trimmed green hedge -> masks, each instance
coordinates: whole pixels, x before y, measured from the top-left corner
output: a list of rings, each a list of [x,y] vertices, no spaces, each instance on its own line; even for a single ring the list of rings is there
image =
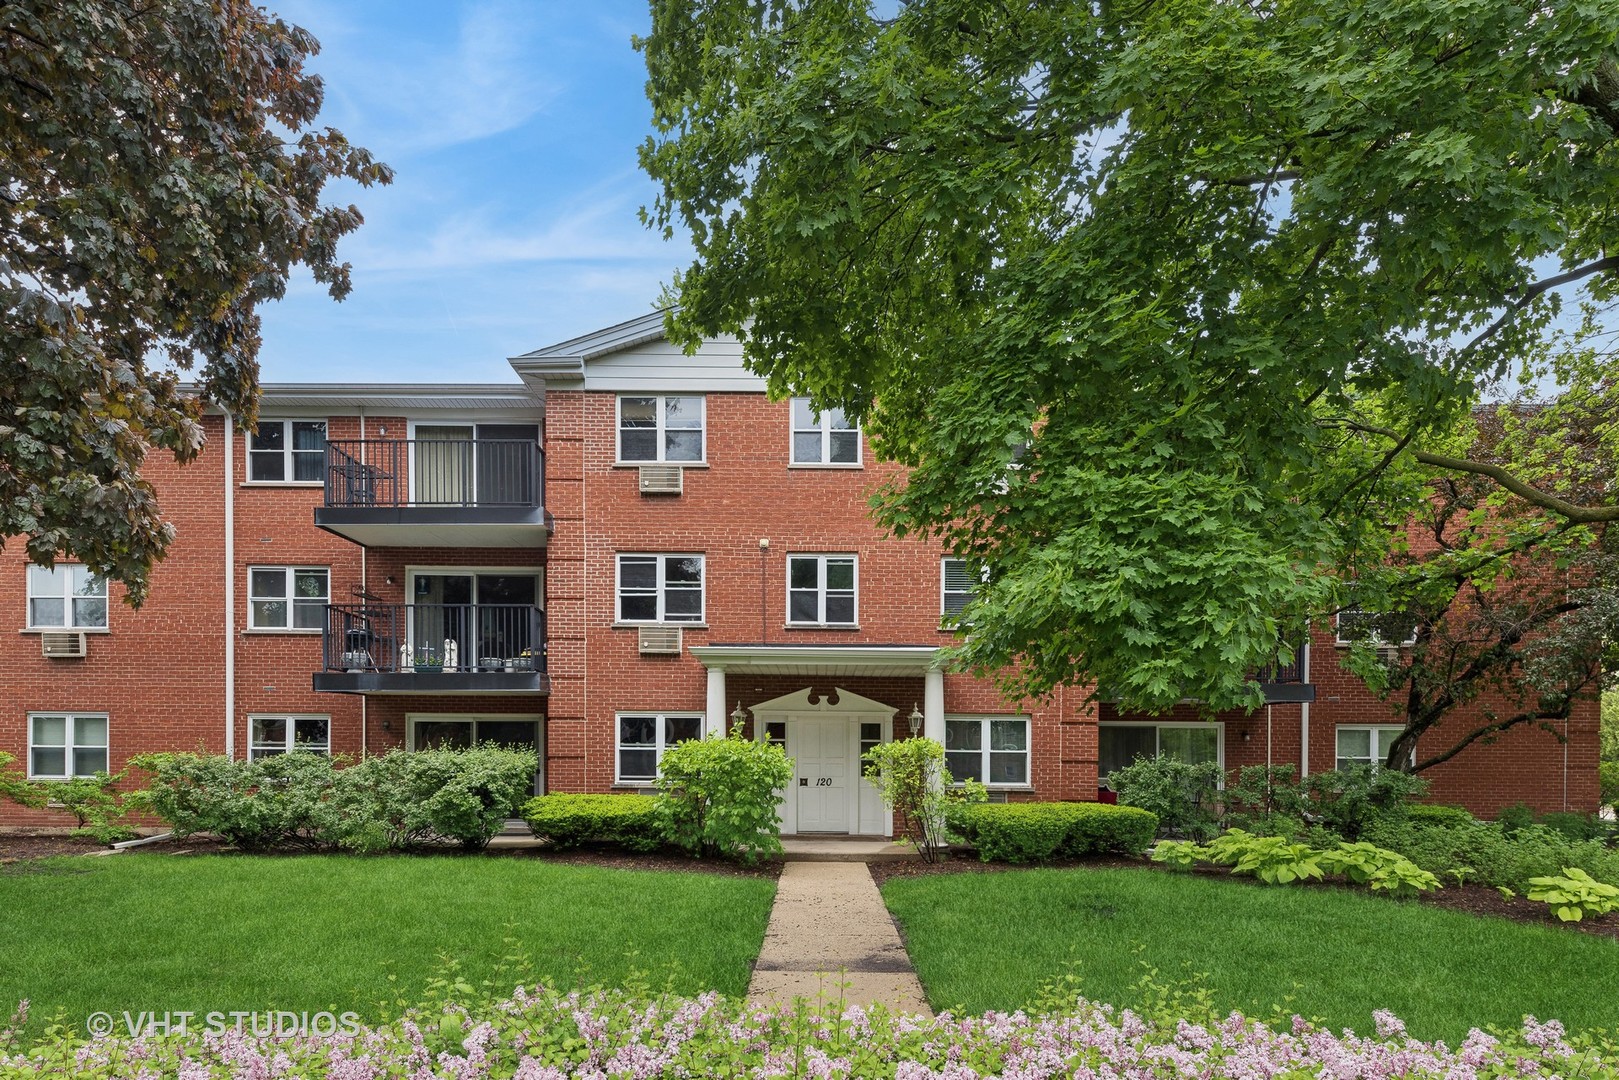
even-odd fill
[[[1048,803],[965,804],[952,808],[949,817],[950,826],[964,841],[977,849],[983,861],[1028,862],[1109,852],[1139,855],[1154,841],[1159,819],[1149,811],[1134,807],[1097,803]]]
[[[587,841],[613,842],[633,851],[648,852],[662,846],[666,839],[656,813],[657,799],[637,794],[575,794],[559,793],[535,797],[523,805],[520,814],[537,838],[546,839],[559,848],[576,846]]]

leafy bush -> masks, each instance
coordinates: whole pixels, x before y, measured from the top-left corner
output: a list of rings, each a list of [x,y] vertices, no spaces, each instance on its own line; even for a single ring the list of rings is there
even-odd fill
[[[1558,832],[1572,840],[1602,840],[1607,838],[1612,831],[1610,825],[1597,815],[1569,811],[1571,812],[1549,812],[1538,817],[1536,823]]]
[[[660,763],[656,812],[661,832],[672,842],[694,853],[735,857],[750,865],[766,855],[781,852],[778,790],[788,787],[793,775],[791,763],[779,746],[746,738],[739,727],[726,737],[687,740],[665,750]]]
[[[960,806],[983,803],[987,798],[987,788],[976,780],[955,786],[946,781],[944,746],[933,739],[914,737],[877,745],[865,755],[865,778],[874,785],[885,804],[895,815],[898,823],[916,843],[924,861],[935,861],[952,836],[949,820]]]
[[[1225,815],[1224,824],[1228,827],[1239,827],[1255,833],[1296,837],[1304,828],[1304,817],[1310,808],[1309,798],[1292,765],[1267,766],[1256,765],[1242,767],[1224,792]]]
[[[1383,891],[1402,896],[1441,888],[1434,873],[1422,869],[1400,854],[1363,841],[1351,843],[1342,843],[1321,853],[1320,864],[1327,872],[1339,874],[1354,883],[1366,885],[1374,892]]]
[[[104,844],[111,844],[134,838],[137,831],[124,822],[128,812],[113,788],[124,779],[124,773],[111,774],[101,771],[87,777],[74,777],[64,781],[41,782],[47,794],[49,804],[59,805],[74,817],[77,825],[71,835],[92,838]]]
[[[44,806],[44,797],[37,785],[29,782],[22,770],[14,768],[15,756],[0,750],[0,799],[8,800],[25,807],[36,808]]]
[[[982,861],[1039,862],[1058,856],[1076,856],[1105,852],[1138,854],[1151,844],[1158,823],[1151,813],[1135,807],[1076,802],[1051,803],[961,804],[947,811],[950,827],[977,850]]]
[[[341,769],[325,755],[298,752],[248,762],[187,753],[149,754],[132,759],[132,764],[151,773],[149,786],[128,800],[163,819],[178,837],[208,832],[239,848],[255,850],[289,846],[344,848],[359,851],[378,851],[448,840],[473,850],[485,846],[530,791],[537,762],[534,753],[488,746],[467,750],[393,751]]]
[[[1364,838],[1380,846],[1399,852],[1424,869],[1441,876],[1454,876],[1460,870],[1468,881],[1523,892],[1532,877],[1556,875],[1564,867],[1579,867],[1600,881],[1619,885],[1619,852],[1596,841],[1574,841],[1544,826],[1530,825],[1510,834],[1497,822],[1478,822],[1465,826],[1437,826],[1405,821],[1382,821],[1370,826]]]
[[[325,804],[333,786],[333,762],[325,756],[305,753],[282,755],[254,762],[189,753],[161,753],[136,756],[130,765],[152,773],[147,789],[130,796],[130,804],[149,810],[167,823],[178,838],[208,832],[233,845],[250,851],[282,846],[321,846],[328,843],[332,820]]]
[[[1155,758],[1140,757],[1130,765],[1115,770],[1108,775],[1108,784],[1117,794],[1121,804],[1141,808],[1156,816],[1160,835],[1204,840],[1218,833],[1217,807],[1224,775],[1217,762],[1188,764],[1166,756]]]
[[[331,803],[340,821],[333,829],[338,845],[358,851],[396,850],[439,841],[453,841],[468,850],[482,850],[531,793],[538,762],[533,752],[486,745],[464,750],[396,750],[364,760],[341,771]]]
[[[1232,874],[1251,874],[1267,884],[1287,884],[1297,881],[1322,879],[1324,874],[1320,861],[1323,854],[1308,845],[1290,842],[1284,838],[1273,836],[1255,836],[1240,829],[1231,829],[1217,837],[1203,848],[1211,862],[1232,866]]]
[[[634,851],[652,851],[663,843],[654,800],[637,794],[551,794],[530,799],[519,813],[536,837],[547,840],[559,848],[572,847],[587,841],[612,842]]]
[[[1535,824],[1535,811],[1525,803],[1520,801],[1510,806],[1500,808],[1497,813],[1496,822],[1509,835]]]
[[[1377,820],[1404,816],[1409,810],[1408,803],[1427,794],[1427,780],[1396,770],[1363,765],[1313,774],[1305,783],[1312,800],[1315,813],[1320,822],[1334,832],[1351,841],[1358,840],[1367,827]]]
[[[1467,827],[1477,824],[1479,820],[1464,808],[1442,804],[1413,803],[1405,808],[1405,819],[1417,824],[1457,827]]]
[[[1601,761],[1599,765],[1600,801],[1603,805],[1619,809],[1619,761]]]

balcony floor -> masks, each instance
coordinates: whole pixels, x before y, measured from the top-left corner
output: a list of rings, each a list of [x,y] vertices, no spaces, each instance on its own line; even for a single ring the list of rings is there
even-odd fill
[[[399,694],[549,694],[548,675],[542,671],[506,672],[463,671],[430,673],[354,671],[342,672],[314,672],[312,688],[316,691],[376,695]]]

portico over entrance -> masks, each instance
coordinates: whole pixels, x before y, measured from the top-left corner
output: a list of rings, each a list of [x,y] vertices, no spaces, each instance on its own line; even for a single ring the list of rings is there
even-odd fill
[[[945,741],[944,681],[937,648],[931,646],[883,646],[707,645],[689,650],[707,669],[706,731],[710,736],[725,733],[734,707],[749,698],[754,738],[779,744],[794,761],[794,776],[782,797],[783,833],[891,835],[892,819],[872,786],[862,778],[861,757],[876,744],[894,739],[896,713],[921,711],[917,734]],[[921,702],[880,701],[846,688],[845,683],[872,679],[912,679]],[[800,688],[760,701],[752,683],[766,678],[777,686],[798,684]],[[735,686],[728,686],[728,675],[739,679]]]

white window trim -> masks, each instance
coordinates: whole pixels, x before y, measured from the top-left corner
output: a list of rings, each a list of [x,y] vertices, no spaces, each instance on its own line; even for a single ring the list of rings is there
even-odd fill
[[[291,487],[307,488],[324,487],[325,479],[305,480],[294,479],[292,423],[320,423],[325,430],[323,443],[330,439],[330,427],[328,417],[285,417],[281,418],[263,418],[258,421],[258,425],[276,423],[283,425],[283,480],[262,480],[253,478],[253,463],[255,454],[266,454],[272,451],[253,449],[253,440],[257,428],[243,428],[244,444],[244,486]],[[299,451],[306,454],[314,451]]]
[[[1387,733],[1395,737],[1406,729],[1402,724],[1340,724],[1334,728],[1334,769],[1338,768],[1338,762],[1343,756],[1339,751],[1338,734],[1347,731],[1370,731],[1374,747],[1372,760],[1368,763],[1375,768],[1381,768],[1387,756],[1386,752],[1387,746],[1382,736]],[[1415,760],[1415,746],[1411,751],[1411,760]]]
[[[628,717],[655,717],[655,771],[661,768],[661,759],[670,745],[667,741],[667,723],[670,718],[694,720],[698,723],[698,739],[705,737],[703,731],[704,713],[683,710],[663,711],[630,709],[614,712],[614,786],[645,788],[653,787],[656,783],[656,774],[653,779],[624,778],[621,771],[622,732],[621,719]],[[644,750],[649,748],[643,745],[633,745],[629,749]]]
[[[1355,644],[1355,640],[1342,638],[1340,628],[1342,611],[1333,615],[1334,629],[1334,643],[1340,647],[1349,647]],[[1397,643],[1393,647],[1406,648],[1414,646],[1416,642],[1416,629],[1414,624],[1411,636],[1407,640]],[[1390,643],[1384,642],[1378,634],[1374,631],[1368,642],[1375,647],[1388,647]]]
[[[1194,729],[1205,730],[1211,727],[1215,729],[1217,737],[1217,762],[1222,772],[1226,769],[1226,734],[1224,721],[1098,721],[1098,729],[1110,727],[1122,728],[1127,727],[1165,729]],[[1161,756],[1161,735],[1155,739],[1155,756]],[[1100,733],[1098,739],[1098,756],[1100,759]],[[1099,777],[1099,782],[1105,785],[1105,777]]]
[[[950,623],[959,621],[959,612],[951,612],[946,609],[946,599],[951,591],[946,586],[946,570],[947,564],[954,562],[963,564],[964,571],[969,560],[954,556],[943,556],[940,560],[940,589],[939,593],[940,605],[939,611],[941,622]],[[988,578],[988,567],[985,566],[980,576],[980,583],[987,582]],[[975,590],[969,590],[967,595],[969,604],[975,595]]]
[[[246,608],[247,620],[246,632],[255,633],[315,635],[324,633],[324,627],[302,628],[293,626],[294,618],[294,602],[298,598],[294,590],[296,573],[321,571],[326,574],[327,587],[322,608],[330,606],[332,601],[331,590],[331,570],[330,566],[275,564],[254,564],[247,568]],[[254,571],[281,570],[285,572],[287,591],[283,597],[264,597],[253,595],[252,584]],[[259,600],[284,600],[287,605],[287,624],[283,626],[262,626],[254,623],[255,613],[254,603]]]
[[[41,599],[62,599],[64,607],[64,625],[43,625],[33,623],[33,601],[36,597],[31,588],[32,571],[37,565],[29,562],[25,567],[25,631],[56,632],[66,631],[107,632],[110,628],[110,598],[107,578],[101,578],[102,590],[98,597],[106,603],[107,622],[101,625],[86,624],[82,626],[74,623],[73,602],[74,596],[66,590],[70,574],[63,573],[63,593],[37,597]],[[55,566],[47,569],[65,571],[72,567],[78,567],[84,564],[59,562]]]
[[[863,428],[858,424],[849,429],[855,434],[856,458],[854,462],[833,462],[829,460],[831,449],[830,411],[818,414],[818,425],[816,429],[798,427],[794,420],[795,401],[809,401],[807,397],[789,398],[788,453],[789,468],[801,469],[863,470]],[[795,436],[801,432],[806,434],[817,430],[821,436],[821,458],[817,461],[800,461],[794,456],[796,445]]]
[[[705,467],[707,463],[707,395],[698,393],[620,392],[615,398],[614,438],[615,466],[636,466],[654,464],[668,464],[684,467]],[[669,461],[665,458],[666,451],[664,399],[671,398],[698,398],[700,405],[700,425],[694,429],[678,429],[673,430],[695,430],[700,434],[701,451],[698,459]],[[623,459],[622,454],[622,402],[626,397],[653,398],[655,403],[657,457],[651,459]]]
[[[277,755],[259,752],[273,749],[279,753],[288,753],[298,750],[321,753],[329,756],[331,752],[331,718],[329,714],[278,713],[250,713],[248,717],[248,737],[249,761],[263,760],[267,757]],[[286,736],[283,745],[275,747],[254,738],[253,723],[262,720],[284,720],[288,722]],[[325,721],[327,725],[327,737],[325,743],[315,749],[313,744],[307,742],[301,743],[296,742],[296,724],[300,721]]]
[[[785,597],[785,625],[790,628],[822,628],[855,629],[859,628],[860,604],[860,570],[858,553],[829,553],[823,554],[798,552],[788,554],[786,560]],[[825,622],[827,591],[827,559],[851,560],[853,567],[853,618],[847,622]],[[817,621],[795,621],[792,617],[792,594],[796,591],[792,584],[792,563],[800,559],[817,559]]]
[[[953,722],[979,722],[981,726],[981,746],[978,752],[981,756],[980,772],[985,776],[990,775],[990,730],[989,725],[991,721],[1023,721],[1026,733],[1026,748],[1022,751],[1025,761],[1025,780],[1021,782],[985,782],[986,787],[997,790],[1031,790],[1033,785],[1032,767],[1033,753],[1033,735],[1031,719],[1027,714],[946,714],[944,719],[946,724]],[[993,751],[1000,754],[1019,753],[1019,751]],[[952,780],[952,787],[961,787],[962,782]],[[948,753],[969,753],[972,751],[948,751]],[[946,773],[948,776],[948,759],[946,759]]]
[[[614,557],[615,579],[613,606],[614,625],[627,626],[651,625],[704,626],[706,619],[706,555],[697,553],[651,552],[617,552]],[[656,581],[654,586],[657,606],[656,619],[626,619],[622,617],[622,560],[626,558],[650,558],[656,560]],[[667,588],[666,579],[666,559],[697,559],[700,566],[700,578],[698,587],[699,611],[695,618],[667,618],[665,604]]]
[[[26,713],[27,763],[27,777],[31,780],[64,781],[81,776],[93,776],[95,773],[81,774],[73,772],[74,753],[76,749],[105,749],[107,761],[107,771],[111,772],[112,749],[110,715],[104,712],[82,712],[41,710]],[[64,764],[65,774],[38,773],[34,771],[34,722],[36,718],[50,718],[61,717],[66,721],[64,752]],[[107,724],[107,742],[105,746],[77,743],[77,724],[80,719],[100,720]]]

